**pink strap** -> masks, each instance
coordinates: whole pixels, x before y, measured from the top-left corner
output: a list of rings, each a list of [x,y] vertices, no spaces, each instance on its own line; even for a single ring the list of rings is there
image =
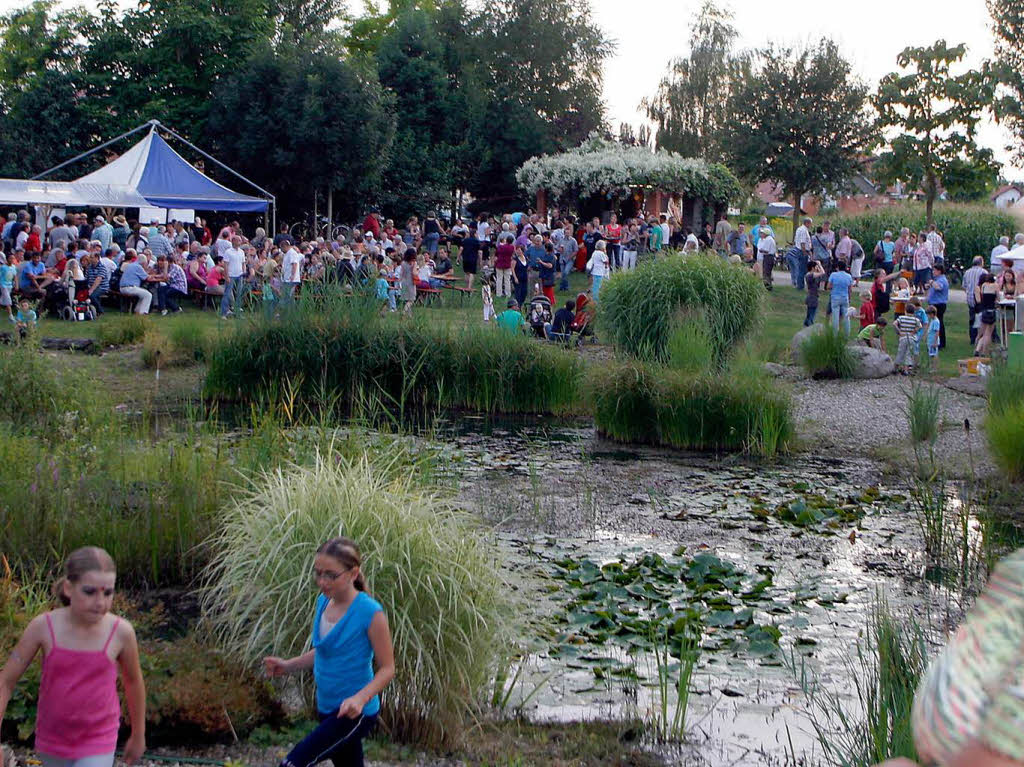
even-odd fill
[[[119,624],[121,618],[115,618],[115,622],[108,637],[104,646],[103,647],[102,652],[106,653],[107,649],[115,634]]]
[[[46,622],[51,636],[52,644],[54,648],[57,646],[54,632],[51,619],[50,613],[46,613],[45,616]]]

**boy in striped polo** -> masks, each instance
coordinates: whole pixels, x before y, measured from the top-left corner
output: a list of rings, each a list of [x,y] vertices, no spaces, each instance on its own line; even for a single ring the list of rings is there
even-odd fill
[[[915,315],[915,307],[908,302],[905,308],[905,313],[898,316],[895,321],[898,338],[898,348],[895,363],[897,371],[903,375],[909,375],[916,366],[918,350],[918,333],[921,329],[921,322]]]

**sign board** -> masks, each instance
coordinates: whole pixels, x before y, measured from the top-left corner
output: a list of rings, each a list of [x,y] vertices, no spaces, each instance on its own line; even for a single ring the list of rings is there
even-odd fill
[[[194,222],[195,218],[195,209],[169,209],[167,216],[167,221],[179,221],[185,224]]]
[[[148,224],[155,220],[157,223],[166,224],[167,220],[167,209],[156,207],[150,207],[140,207],[139,212],[139,222],[143,224]]]

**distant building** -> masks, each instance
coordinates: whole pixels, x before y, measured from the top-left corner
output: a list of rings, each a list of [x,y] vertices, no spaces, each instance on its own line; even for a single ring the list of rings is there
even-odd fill
[[[990,195],[990,199],[997,209],[1006,209],[1014,206],[1024,195],[1018,185],[1002,185]]]

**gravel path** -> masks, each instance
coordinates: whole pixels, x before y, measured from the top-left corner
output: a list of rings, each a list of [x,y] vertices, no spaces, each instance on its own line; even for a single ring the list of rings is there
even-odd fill
[[[795,417],[803,448],[826,457],[871,457],[909,468],[914,460],[906,412],[907,394],[917,382],[901,376],[873,380],[817,381],[803,379],[792,382]],[[935,461],[940,468],[956,476],[970,476],[972,457],[975,472],[979,476],[995,472],[982,429],[986,403],[984,398],[955,391],[936,383],[923,382],[919,385],[938,389],[940,398],[940,432],[934,448]],[[969,433],[964,430],[964,419],[970,419],[971,428]]]

